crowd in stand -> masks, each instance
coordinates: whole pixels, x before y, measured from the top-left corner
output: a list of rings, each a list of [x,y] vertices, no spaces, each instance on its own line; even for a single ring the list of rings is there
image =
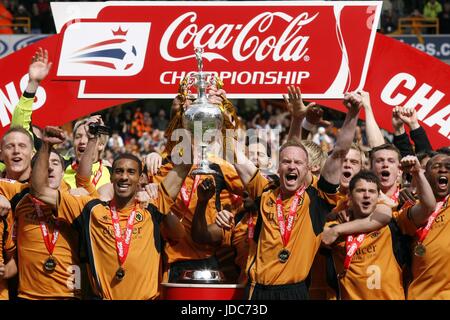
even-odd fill
[[[17,0],[1,0],[0,3],[0,34],[10,34],[37,33],[48,34],[55,33],[54,24],[50,6],[50,1],[46,0],[29,0],[25,1]],[[3,25],[9,25],[12,23],[19,22],[16,18],[30,18],[31,30],[28,30],[25,26],[15,27],[1,27]]]
[[[450,34],[450,0],[413,0],[409,1],[397,0],[384,0],[381,18],[381,28],[382,32],[387,34],[394,33],[398,28],[398,19],[404,17],[421,17],[427,19],[438,19],[439,23],[439,34]],[[423,30],[422,33],[436,33],[436,30]]]

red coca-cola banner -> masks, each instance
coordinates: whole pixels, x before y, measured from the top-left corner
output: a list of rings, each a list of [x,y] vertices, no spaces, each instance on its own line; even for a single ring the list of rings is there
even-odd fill
[[[363,88],[370,92],[376,118],[381,127],[391,131],[391,108],[397,104],[417,108],[422,125],[426,128],[434,147],[448,145],[450,108],[448,94],[449,66],[399,42],[375,33],[382,2],[287,2],[156,2],[52,3],[52,9],[59,34],[32,45],[0,60],[3,77],[0,81],[0,121],[4,131],[10,121],[10,113],[25,86],[29,59],[39,45],[46,48],[55,64],[51,73],[38,92],[33,121],[38,125],[61,124],[92,112],[135,99],[156,97],[167,98],[175,95],[180,80],[188,73],[197,69],[193,49],[199,46],[204,48],[204,70],[218,72],[230,97],[280,98],[289,84],[300,85],[305,98],[320,99],[330,107],[342,110],[340,102],[344,92]]]
[[[344,92],[363,87],[368,68],[380,10],[380,2],[334,2],[263,2],[233,2],[203,3],[181,2],[175,7],[167,3],[150,3],[134,6],[123,2],[105,5],[97,14],[96,18],[83,18],[63,26],[61,32],[61,43],[58,49],[57,79],[72,79],[81,80],[80,97],[109,98],[140,98],[172,96],[176,86],[187,73],[198,70],[193,48],[203,47],[204,71],[216,72],[226,85],[230,96],[251,97],[278,97],[288,84],[301,84],[306,97],[323,98],[342,98]],[[115,81],[104,81],[113,76]]]

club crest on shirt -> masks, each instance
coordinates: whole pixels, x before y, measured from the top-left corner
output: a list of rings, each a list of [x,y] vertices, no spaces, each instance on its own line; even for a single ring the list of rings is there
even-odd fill
[[[436,226],[441,224],[444,223],[445,219],[443,218],[446,217],[442,214],[439,214],[435,219],[432,226],[433,229],[433,226]]]
[[[142,222],[144,219],[143,214],[141,212],[137,212],[135,218],[136,222]]]
[[[371,233],[370,237],[373,239],[379,237],[381,233],[379,232],[381,231],[375,231]]]
[[[299,199],[298,206],[298,207],[302,206],[304,202],[304,196],[303,196]]]

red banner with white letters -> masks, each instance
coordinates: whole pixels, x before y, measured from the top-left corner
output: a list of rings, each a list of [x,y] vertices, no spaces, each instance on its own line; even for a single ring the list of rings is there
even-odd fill
[[[380,125],[390,131],[392,127],[391,121],[392,117],[391,108],[397,105],[401,105],[407,108],[415,108],[420,123],[425,129],[433,147],[450,146],[450,66],[437,59],[398,41],[382,35],[378,35],[376,41],[366,86],[367,90],[373,93],[373,106],[375,117]]]
[[[3,75],[0,81],[0,133],[8,128],[13,109],[26,85],[26,75],[30,58],[38,47],[47,48],[51,61],[55,62],[50,74],[38,91],[32,121],[38,125],[54,124],[59,125],[81,116],[115,105],[142,98],[170,98],[175,95],[180,80],[187,74],[197,69],[193,48],[201,45],[204,50],[204,70],[215,72],[222,78],[229,96],[237,98],[281,98],[288,85],[300,85],[305,98],[309,100],[318,99],[331,108],[343,110],[340,102],[345,92],[360,89],[370,92],[375,116],[380,126],[391,131],[392,106],[403,105],[416,108],[421,124],[425,127],[434,147],[449,145],[450,117],[449,66],[404,44],[375,33],[382,2],[315,2],[267,2],[133,2],[80,3],[79,13],[71,18],[62,16],[67,11],[64,3],[53,3],[52,8],[59,34],[33,44],[0,60],[0,69]]]
[[[381,34],[377,34],[367,79],[364,89],[370,93],[372,108],[377,122],[380,127],[392,132],[392,108],[398,105],[416,109],[419,122],[425,129],[432,145],[435,149],[446,146],[450,146],[450,91],[450,66],[437,59],[398,41]],[[345,112],[345,108],[339,100],[327,100],[322,102],[327,106]]]

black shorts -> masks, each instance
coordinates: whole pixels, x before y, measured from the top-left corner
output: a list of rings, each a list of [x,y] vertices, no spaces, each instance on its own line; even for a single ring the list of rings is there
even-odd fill
[[[303,281],[298,283],[282,285],[268,285],[256,284],[253,290],[250,300],[308,300],[309,296],[308,289],[305,282]],[[247,284],[246,295],[248,298],[250,291],[250,284]]]

